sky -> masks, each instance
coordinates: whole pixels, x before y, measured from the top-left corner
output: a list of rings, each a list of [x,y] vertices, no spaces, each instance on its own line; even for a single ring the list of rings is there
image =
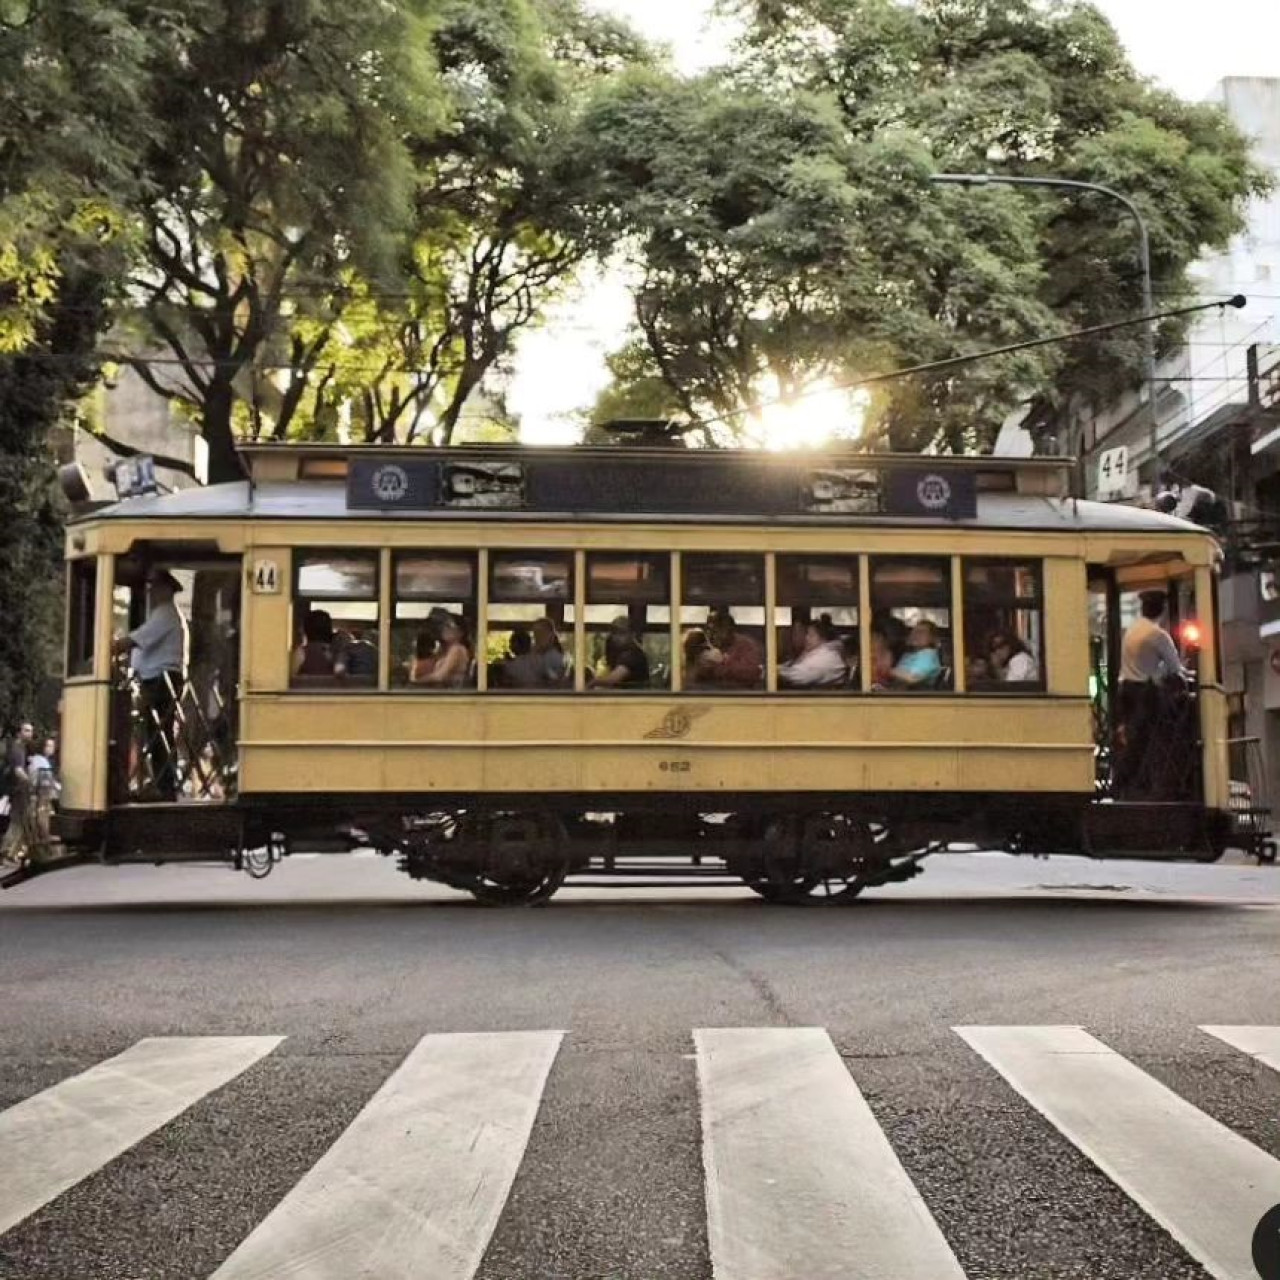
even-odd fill
[[[1225,76],[1280,76],[1280,4],[1275,0],[1094,0],[1116,28],[1137,70],[1189,99],[1202,99]],[[509,404],[522,417],[524,438],[535,443],[571,443],[579,436],[571,415],[591,405],[608,380],[603,357],[621,341],[630,309],[626,282],[615,275],[592,276],[550,314],[546,327],[525,336],[518,353]],[[645,36],[668,43],[680,68],[689,73],[718,60],[728,41],[728,28],[711,17],[711,0],[593,0],[596,6],[629,19]]]

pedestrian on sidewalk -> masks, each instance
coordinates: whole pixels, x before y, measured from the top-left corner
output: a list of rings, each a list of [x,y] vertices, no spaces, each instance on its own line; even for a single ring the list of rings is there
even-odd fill
[[[23,722],[16,733],[6,740],[3,765],[4,790],[9,810],[9,823],[0,842],[0,863],[12,863],[20,865],[30,860],[37,843],[36,833],[33,828],[34,812],[31,776],[28,769],[28,759],[34,739],[34,726],[29,722]]]

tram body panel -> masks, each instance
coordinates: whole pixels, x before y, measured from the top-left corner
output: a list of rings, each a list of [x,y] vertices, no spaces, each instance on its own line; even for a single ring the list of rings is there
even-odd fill
[[[87,679],[70,681],[64,685],[62,695],[62,721],[64,729],[60,745],[59,775],[62,787],[60,803],[64,809],[88,813],[104,813],[108,807],[108,755],[105,748],[110,736],[110,690],[106,681]]]
[[[1016,491],[981,498],[978,520],[731,519],[623,514],[574,518],[552,512],[450,512],[438,518],[350,509],[342,485],[294,481],[299,463],[278,453],[254,461],[256,482],[133,500],[81,519],[68,530],[68,559],[97,557],[98,593],[92,671],[68,680],[64,697],[64,806],[71,818],[138,824],[143,806],[117,784],[121,768],[139,763],[112,682],[111,637],[119,628],[115,567],[129,561],[222,558],[213,571],[238,578],[235,691],[192,680],[189,700],[205,765],[223,749],[235,761],[195,804],[177,806],[196,820],[212,807],[269,825],[271,814],[428,813],[433,804],[478,811],[529,802],[581,816],[636,800],[637,812],[713,812],[740,803],[766,815],[770,804],[911,817],[915,809],[953,823],[972,815],[974,833],[1010,831],[1023,818],[1074,847],[1099,788],[1090,612],[1095,570],[1111,576],[1112,592],[1182,581],[1204,629],[1198,795],[1186,804],[1185,831],[1217,823],[1230,804],[1225,695],[1209,676],[1217,666],[1212,594],[1216,547],[1204,531],[1151,513],[1061,500],[1046,464],[993,460],[983,465],[1022,468]],[[622,694],[583,688],[588,626],[583,568],[592,554],[626,552],[667,560],[671,682],[680,682],[683,629],[691,625],[681,566],[704,553],[758,557],[766,577],[759,602],[769,691],[703,693],[661,689]],[[777,690],[780,639],[779,568],[781,556],[857,561],[858,667],[870,670],[871,578],[877,560],[947,562],[952,691]],[[562,639],[576,661],[576,687],[528,694],[487,687],[490,568],[503,553],[564,552],[575,568]],[[435,690],[395,687],[391,654],[397,604],[396,557],[411,552],[457,552],[472,558],[479,689]],[[295,581],[306,556],[363,552],[376,566],[376,688],[290,687],[300,607]],[[968,565],[979,560],[1035,564],[1042,686],[1018,691],[967,686]],[[233,702],[234,717],[217,718],[216,697]]]
[[[587,693],[580,697],[443,694],[331,695],[323,698],[300,693],[247,696],[242,703],[241,793],[346,792],[354,787],[371,793],[544,792],[643,792],[729,789],[736,792],[1021,791],[1093,791],[1089,705],[1086,699],[901,697],[857,694],[660,698]]]

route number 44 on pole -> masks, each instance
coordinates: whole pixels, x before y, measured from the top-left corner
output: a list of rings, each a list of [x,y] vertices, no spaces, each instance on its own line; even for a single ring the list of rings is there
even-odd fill
[[[278,594],[281,589],[281,583],[278,563],[274,560],[264,559],[258,559],[253,562],[252,574],[251,578],[254,594]]]
[[[1103,452],[1099,458],[1096,489],[1098,499],[1103,502],[1136,496],[1137,474],[1130,468],[1128,447],[1121,446]]]

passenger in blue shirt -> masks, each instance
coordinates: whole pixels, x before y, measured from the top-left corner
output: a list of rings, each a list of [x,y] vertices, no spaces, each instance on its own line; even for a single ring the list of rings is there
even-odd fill
[[[938,644],[937,629],[931,621],[920,621],[912,628],[907,639],[907,648],[891,675],[895,684],[915,688],[929,688],[936,684],[942,672],[942,665]]]

